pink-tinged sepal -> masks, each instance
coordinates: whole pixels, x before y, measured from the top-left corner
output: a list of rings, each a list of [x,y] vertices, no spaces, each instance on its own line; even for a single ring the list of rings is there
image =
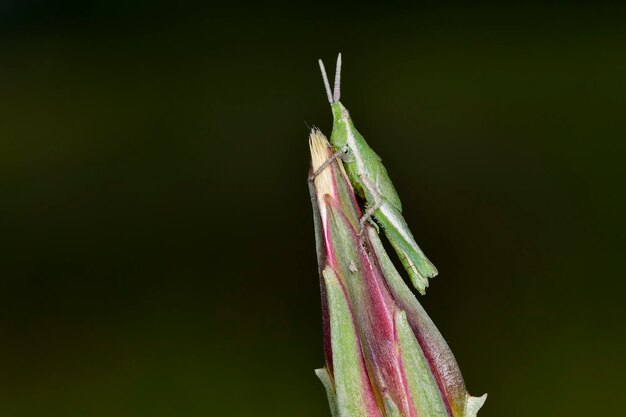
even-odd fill
[[[326,370],[317,370],[318,375],[326,387],[327,393],[333,414],[342,417],[383,417],[376,401],[375,394],[370,382],[361,349],[359,338],[346,294],[334,271],[330,267],[323,270],[323,277],[327,291],[330,322],[330,334],[332,350],[333,372],[331,377]]]
[[[486,395],[479,397],[471,397],[467,391],[461,372],[456,360],[447,343],[435,325],[397,271],[384,248],[379,236],[374,230],[369,229],[368,236],[373,255],[381,269],[391,295],[397,306],[406,316],[406,321],[411,329],[436,382],[447,410],[447,415],[454,417],[475,417],[478,411],[486,399]]]

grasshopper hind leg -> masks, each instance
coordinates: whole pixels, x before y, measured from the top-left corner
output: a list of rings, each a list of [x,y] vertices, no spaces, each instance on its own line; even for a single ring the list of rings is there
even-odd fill
[[[365,223],[368,222],[374,226],[378,233],[379,228],[375,221],[373,221],[372,217],[376,212],[383,204],[383,199],[380,193],[377,189],[369,180],[366,175],[361,175],[360,177],[362,181],[370,195],[369,197],[374,200],[374,204],[369,207],[368,208],[366,204],[366,211],[359,221],[360,225],[359,235],[362,236],[363,234]],[[368,198],[368,193],[364,192],[366,201]]]
[[[383,203],[381,198],[375,204],[366,210],[365,214],[361,217],[359,221],[360,227],[359,232],[359,236],[363,236],[363,234],[366,222],[369,222],[378,232],[379,228],[375,221],[374,221],[372,217],[374,214],[381,206]]]

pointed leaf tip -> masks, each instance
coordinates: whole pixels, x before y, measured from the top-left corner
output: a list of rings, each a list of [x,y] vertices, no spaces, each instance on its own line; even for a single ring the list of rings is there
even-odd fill
[[[334,385],[327,369],[325,368],[315,369],[315,373],[322,383],[326,391],[330,409],[332,417],[340,417],[338,409],[337,400]]]
[[[478,412],[485,402],[487,398],[487,394],[483,394],[481,397],[476,397],[468,396],[465,409],[464,417],[476,417]]]
[[[403,417],[399,410],[397,406],[393,401],[388,395],[385,395],[384,402],[386,417]]]

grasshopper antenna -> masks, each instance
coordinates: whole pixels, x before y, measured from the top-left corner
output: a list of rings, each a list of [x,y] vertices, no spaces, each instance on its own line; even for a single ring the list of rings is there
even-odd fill
[[[323,63],[321,59],[318,60],[324,83],[328,100],[331,105],[333,102],[333,96],[332,96],[330,87],[325,68]]]
[[[340,93],[341,71],[341,67],[342,63],[341,54],[340,52],[337,59],[335,76],[334,85],[333,101],[336,102],[340,100]]]

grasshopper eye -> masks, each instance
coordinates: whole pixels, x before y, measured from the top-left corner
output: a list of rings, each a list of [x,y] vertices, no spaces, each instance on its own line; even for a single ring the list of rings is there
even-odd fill
[[[339,151],[338,157],[343,161],[346,162],[352,162],[356,159],[355,158],[349,146],[345,145]]]
[[[350,118],[350,116],[348,110],[344,108],[344,109],[341,110],[341,118],[345,121],[349,120]]]

